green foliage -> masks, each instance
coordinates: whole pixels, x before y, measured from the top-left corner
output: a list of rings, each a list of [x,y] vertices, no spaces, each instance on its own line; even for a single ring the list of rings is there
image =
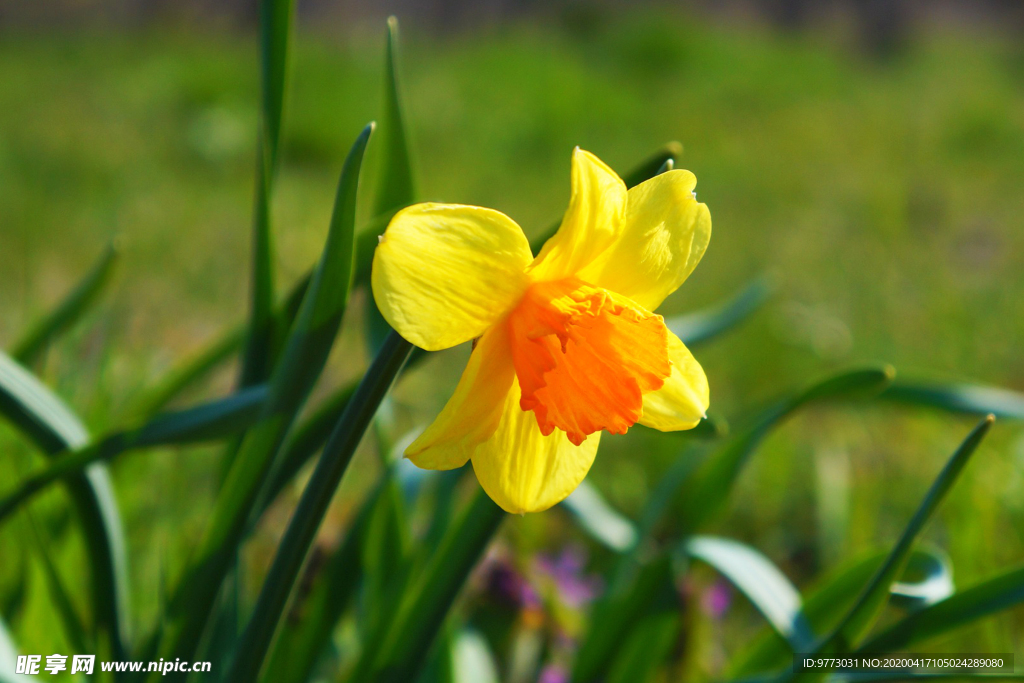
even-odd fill
[[[11,356],[23,365],[31,366],[46,350],[52,341],[69,328],[90,308],[109,282],[116,264],[118,252],[113,242],[108,247],[94,266],[56,308],[27,331],[22,338],[12,349]]]
[[[993,423],[993,419],[990,415],[977,426],[953,455],[928,492],[925,498],[881,567],[863,591],[855,604],[829,637],[825,639],[819,650],[846,652],[862,640],[879,615],[890,592],[893,582],[897,580],[907,563],[918,536],[923,528],[951,488]]]
[[[779,634],[787,641],[794,652],[807,652],[813,644],[813,636],[806,618],[803,613],[799,593],[789,581],[769,560],[752,548],[728,539],[705,536],[694,536],[683,543],[683,552],[691,557],[705,561],[716,569],[744,594]]]
[[[120,516],[107,469],[101,463],[95,463],[67,480],[67,487],[75,506],[88,549],[91,580],[93,613],[97,640],[102,636],[108,641],[110,650],[116,658],[128,652],[124,643],[129,599],[125,544]],[[65,404],[35,377],[4,354],[0,352],[0,413],[50,458],[54,458],[68,451],[83,447],[89,439],[84,426]]]
[[[392,215],[418,198],[409,123],[399,77],[397,21],[387,24],[377,176],[367,211],[357,207],[360,175],[373,124],[363,129],[345,157],[324,247],[314,268],[303,265],[289,295],[277,300],[273,200],[288,135],[283,126],[295,0],[260,2],[261,79],[248,320],[226,328],[188,361],[155,380],[130,411],[136,417],[91,438],[79,417],[30,370],[48,349],[61,356],[60,338],[96,306],[116,258],[112,247],[83,279],[0,359],[0,414],[48,459],[16,475],[0,497],[0,534],[20,523],[28,532],[19,560],[0,565],[0,603],[33,648],[32,634],[12,610],[37,567],[66,643],[82,652],[110,653],[110,659],[217,659],[218,679],[235,683],[301,683],[323,679],[365,683],[535,681],[541,661],[561,659],[575,683],[676,680],[698,664],[690,649],[704,619],[696,596],[709,567],[743,595],[766,626],[761,635],[728,651],[727,678],[782,681],[815,677],[791,667],[794,652],[887,652],[916,647],[1024,602],[1024,572],[1016,568],[957,592],[947,538],[927,544],[921,536],[992,425],[992,417],[1024,419],[1024,399],[1015,391],[960,382],[896,378],[890,365],[826,372],[825,379],[781,396],[761,410],[735,410],[735,391],[695,429],[676,437],[636,430],[665,467],[639,504],[630,505],[612,477],[592,476],[542,522],[509,517],[461,473],[423,473],[390,458],[422,424],[403,393],[391,402],[392,386],[411,366],[410,383],[429,375],[447,359],[412,347],[385,324],[367,291],[374,247]],[[820,437],[832,429],[831,414],[850,407],[888,421],[905,405],[957,415],[987,415],[949,460],[891,549],[842,563],[808,589],[797,588],[821,567],[777,556],[779,544],[733,529],[733,513],[752,470],[792,447],[781,428],[792,417]],[[143,611],[130,601],[121,519],[106,464],[159,457],[159,449],[211,442],[225,446],[226,475],[185,548],[170,546],[167,598],[146,614],[152,631],[137,639],[127,625]],[[558,582],[545,594],[494,610],[494,565],[507,545],[546,547],[567,538],[588,540],[603,580],[600,597],[567,626],[557,621],[567,589]],[[759,277],[722,302],[665,319],[668,326],[690,346],[732,342],[777,289],[778,278]],[[708,45],[678,47],[653,29],[606,39],[662,79]],[[240,387],[226,396],[170,412],[158,412],[232,361],[241,362]],[[373,362],[357,376],[323,388],[330,355],[343,356],[346,371],[360,364],[343,333],[361,323]],[[90,586],[87,602],[64,563],[66,519],[74,519],[83,530]],[[682,145],[669,142],[622,176],[630,187],[681,163]],[[8,682],[18,650],[0,618],[0,681]],[[1014,134],[968,120],[954,142],[957,148],[982,136]],[[910,680],[913,671],[832,677],[836,680]],[[544,217],[530,244],[536,253],[559,224]],[[762,92],[776,106],[797,106],[792,92]],[[504,570],[529,583],[527,562],[519,558]],[[736,171],[738,194],[758,190],[746,172]],[[332,116],[363,105],[357,94],[347,94]],[[502,61],[485,51],[478,67],[503,72]],[[63,499],[46,490],[58,481],[70,492],[70,517]],[[422,178],[444,176],[449,162],[441,158]],[[355,468],[361,446],[377,457]],[[721,148],[717,170],[737,161]],[[358,291],[364,305],[349,314],[349,300]],[[605,55],[589,54],[580,61],[601,65]],[[710,69],[728,81],[730,70],[711,64]],[[710,89],[700,68],[689,76]],[[18,564],[21,575],[12,581],[5,570]],[[564,630],[571,647],[550,635]],[[592,106],[613,107],[612,96]],[[768,63],[762,81],[780,65]]]

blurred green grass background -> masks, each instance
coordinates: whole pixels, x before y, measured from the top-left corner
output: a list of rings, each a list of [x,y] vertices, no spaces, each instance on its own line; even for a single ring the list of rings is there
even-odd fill
[[[645,10],[578,27],[524,22],[442,36],[405,26],[401,71],[423,199],[494,206],[537,235],[565,210],[570,152],[578,144],[622,171],[668,140],[678,139],[715,223],[711,247],[694,275],[660,312],[688,311],[730,296],[758,273],[771,273],[778,288],[769,303],[746,325],[696,352],[711,381],[713,408],[729,417],[840,366],[884,360],[901,372],[1024,388],[1024,315],[1024,50],[1010,38],[981,29],[937,25],[917,34],[903,53],[883,62],[863,54],[838,29],[783,35],[757,23],[718,23],[686,13]],[[0,42],[0,342],[6,343],[65,292],[115,235],[123,250],[121,270],[107,302],[49,355],[45,377],[99,432],[128,418],[133,404],[163,372],[245,315],[258,87],[255,40],[249,34],[190,29],[7,35]],[[755,544],[801,584],[849,554],[890,544],[970,421],[914,410],[872,405],[811,411],[772,437],[756,456],[717,531]],[[296,40],[279,189],[274,206],[282,283],[296,280],[316,258],[325,235],[337,173],[355,132],[379,113],[383,26],[340,35],[306,26]],[[128,527],[134,588],[151,614],[204,526],[215,487],[215,448],[130,455],[113,468]],[[930,530],[929,539],[950,553],[961,586],[1020,561],[1024,548],[1024,445],[1019,427],[1000,424]],[[636,430],[626,437],[605,439],[591,479],[623,512],[635,513],[683,441]],[[431,419],[456,382],[465,348],[431,360],[398,387],[398,404],[410,425]],[[1024,615],[1019,609],[937,645],[966,651],[1022,651]],[[761,623],[749,608],[739,604],[703,635],[703,667],[712,672]],[[522,555],[558,547],[575,535],[555,512],[515,519],[505,534]],[[23,641],[59,647],[45,590],[36,579],[19,623]],[[366,359],[355,334],[347,334],[334,356],[328,379],[335,382],[359,373]],[[0,459],[9,472],[33,462],[2,426]],[[287,517],[283,509],[253,543],[256,562],[270,550]],[[79,550],[71,536],[58,551],[72,583]],[[0,563],[0,597],[17,581],[16,571]],[[334,524],[341,525],[352,502],[341,495]],[[208,393],[228,388],[232,375],[226,372]]]

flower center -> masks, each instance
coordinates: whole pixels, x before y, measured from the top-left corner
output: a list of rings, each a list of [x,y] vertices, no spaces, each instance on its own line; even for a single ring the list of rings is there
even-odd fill
[[[534,411],[541,432],[548,436],[556,426],[565,432],[572,443],[580,445],[589,434],[602,430],[622,434],[641,418],[643,394],[660,388],[671,371],[667,345],[668,332],[661,316],[650,313],[601,289],[573,277],[564,280],[534,283],[508,318],[514,368],[521,388],[520,408]]]

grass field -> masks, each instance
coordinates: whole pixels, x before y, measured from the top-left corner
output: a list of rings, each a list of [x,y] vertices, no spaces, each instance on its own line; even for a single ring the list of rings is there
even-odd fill
[[[442,38],[405,26],[402,72],[422,198],[495,207],[537,235],[561,215],[567,199],[570,151],[579,144],[623,172],[668,140],[679,140],[715,226],[704,262],[664,309],[675,313],[716,303],[766,272],[777,286],[766,307],[727,337],[695,351],[711,382],[712,408],[730,417],[836,368],[887,361],[903,375],[960,379],[1024,390],[1024,229],[1024,50],[1000,36],[946,27],[917,35],[906,53],[885,64],[862,55],[837,33],[780,36],[758,25],[719,25],[684,14],[648,14],[612,18],[580,29],[520,24]],[[100,432],[130,418],[133,404],[164,371],[245,316],[258,92],[255,40],[232,32],[150,29],[142,33],[5,35],[0,44],[0,342],[6,344],[68,289],[114,237],[123,253],[112,295],[47,358],[44,377]],[[756,545],[801,584],[854,553],[891,544],[931,480],[972,423],[964,418],[874,404],[809,411],[771,438],[759,452],[716,530]],[[281,291],[308,268],[321,249],[341,160],[362,125],[379,114],[382,28],[346,37],[306,28],[298,34],[275,219]],[[129,533],[132,578],[145,614],[155,613],[162,590],[200,534],[216,488],[215,448],[130,455],[113,467]],[[927,535],[951,555],[958,583],[968,584],[1024,558],[1024,432],[1004,421],[994,431]],[[604,444],[591,479],[621,510],[635,514],[675,450],[639,429]],[[456,382],[465,349],[433,358],[397,388],[400,418],[414,425],[431,418]],[[740,600],[723,617],[699,633],[701,669],[713,673],[760,622]],[[935,650],[1022,652],[1024,613],[1019,609],[934,646]],[[40,653],[63,646],[36,566],[15,630]],[[523,557],[567,543],[578,535],[552,513],[513,519],[506,540]],[[347,334],[333,356],[328,381],[357,375],[367,360],[357,338]],[[6,472],[25,471],[33,461],[0,426],[0,459]],[[68,583],[76,585],[77,542],[67,534],[55,548]],[[251,545],[257,566],[280,531],[273,515]],[[0,598],[13,593],[18,573],[0,559]],[[326,538],[343,524],[352,502],[340,495]],[[58,493],[41,506],[61,534]],[[227,389],[233,375],[224,372],[207,393]],[[356,465],[347,488],[357,492],[361,479]],[[5,529],[0,544],[17,542]]]

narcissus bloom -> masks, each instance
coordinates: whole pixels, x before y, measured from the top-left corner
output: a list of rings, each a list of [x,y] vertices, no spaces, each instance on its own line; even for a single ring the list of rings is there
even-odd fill
[[[695,176],[686,170],[668,171],[628,190],[622,180],[593,154],[577,149],[573,153],[571,199],[560,228],[535,259],[520,227],[501,212],[473,206],[427,203],[411,206],[396,214],[381,239],[373,260],[372,289],[381,314],[405,339],[426,350],[441,350],[475,339],[471,357],[453,396],[433,423],[410,446],[405,454],[421,469],[453,469],[471,460],[481,485],[496,503],[511,513],[544,510],[568,496],[584,478],[593,463],[602,431],[621,434],[636,422],[665,432],[693,428],[705,414],[710,399],[706,375],[688,350],[652,311],[690,275],[708,246],[711,229],[709,209],[694,198]]]

